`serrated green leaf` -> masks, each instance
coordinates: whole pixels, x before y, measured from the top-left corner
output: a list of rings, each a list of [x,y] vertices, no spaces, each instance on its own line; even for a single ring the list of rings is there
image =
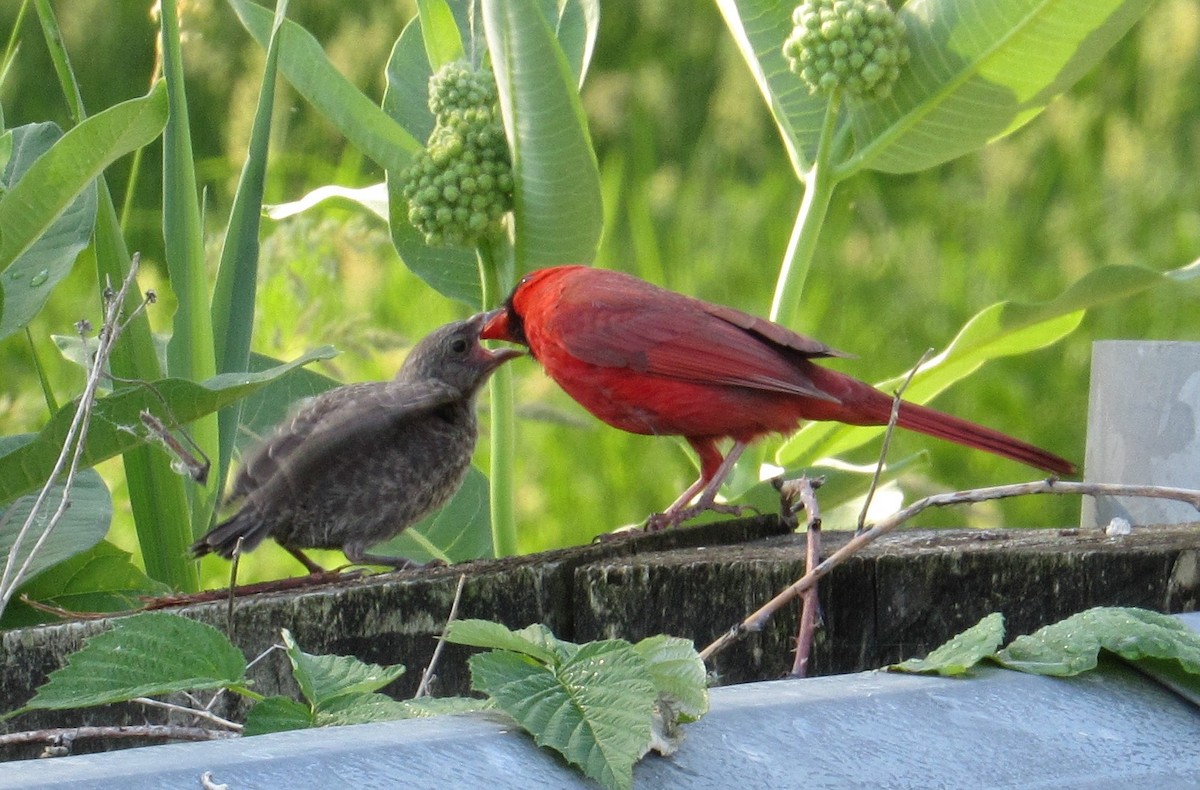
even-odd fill
[[[352,656],[313,655],[302,652],[288,629],[282,629],[282,636],[287,654],[293,666],[293,673],[303,696],[318,711],[329,709],[344,698],[356,697],[374,692],[392,682],[406,671],[403,665],[384,666],[363,662]]]
[[[498,623],[476,619],[466,619],[449,622],[445,637],[449,642],[483,648],[504,650],[521,654],[547,665],[557,665],[564,656],[563,644],[543,624],[533,624],[519,631],[513,631]]]
[[[642,640],[633,646],[646,662],[651,678],[658,690],[686,720],[697,720],[709,711],[709,701],[707,683],[707,673],[703,662],[691,641],[685,639],[663,635],[656,635]]]
[[[112,516],[112,499],[104,482],[94,470],[82,470],[76,475],[70,494],[70,506],[33,559],[24,578],[29,579],[49,568],[93,547],[103,539],[109,528]],[[29,494],[0,509],[0,558],[8,558],[18,533],[31,511],[38,495]],[[64,486],[60,484],[52,487],[32,528],[22,540],[14,568],[24,562],[61,499]],[[27,435],[0,437],[0,453],[14,452],[29,444],[36,437]]]
[[[398,171],[407,166],[412,156],[422,147],[417,139],[394,121],[334,68],[317,40],[302,27],[290,21],[285,21],[280,28],[280,55],[279,68],[292,86],[361,151],[387,171]],[[270,38],[274,17],[271,11],[248,0],[227,0],[242,23],[259,44],[265,47]]]
[[[69,274],[78,255],[90,241],[95,223],[97,208],[97,189],[94,181],[85,185],[82,190],[21,254],[0,274],[0,333],[1,340],[28,324],[43,307],[54,287]],[[51,122],[19,127],[5,134],[15,154],[5,167],[0,167],[0,196],[24,176],[25,172],[63,136],[59,127]],[[43,173],[44,177],[62,176],[74,163],[63,163],[55,173]],[[48,191],[63,185],[56,183],[43,186]]]
[[[1140,266],[1110,266],[1095,270],[1071,285],[1055,299],[1042,303],[999,302],[986,308],[968,321],[945,350],[921,367],[904,393],[905,400],[925,404],[948,387],[970,375],[990,360],[1027,352],[1053,344],[1075,330],[1088,309],[1132,295],[1160,284],[1180,281],[1195,276],[1199,266],[1193,265],[1164,273]],[[775,458],[779,465],[788,467],[847,452],[871,440],[883,432],[883,427],[854,427],[836,423],[814,422],[806,425],[783,444]],[[906,372],[874,385],[885,392],[893,392],[908,377]]]
[[[17,597],[25,596],[34,601],[73,612],[103,613],[127,611],[138,606],[140,597],[159,595],[171,592],[168,586],[149,577],[133,562],[131,554],[106,541],[102,541],[91,548],[51,567],[26,582],[17,592]],[[2,628],[24,627],[52,620],[54,616],[40,612],[14,598],[0,622]]]
[[[310,728],[316,726],[316,718],[309,707],[288,697],[278,696],[271,696],[255,704],[248,712],[244,723],[243,736],[253,736],[276,732]]]
[[[5,228],[0,240],[0,271],[5,270],[40,237],[46,232],[75,199],[111,163],[121,156],[154,140],[161,133],[167,118],[167,100],[165,86],[160,81],[143,97],[118,104],[84,121],[66,133],[32,164],[18,182],[0,194],[0,228]]]
[[[200,384],[180,379],[171,378],[158,381],[151,385],[127,385],[96,402],[82,462],[85,467],[138,447],[147,441],[139,416],[143,410],[150,411],[166,425],[183,425],[248,395],[285,374],[313,360],[330,358],[336,353],[330,346],[313,350],[287,364],[262,372],[220,374]],[[47,478],[62,445],[75,409],[72,403],[61,409],[32,441],[0,457],[0,501],[9,500],[35,489]]]
[[[651,716],[657,692],[643,657],[624,640],[604,640],[583,645],[575,655],[554,669],[531,664],[527,658],[504,650],[473,656],[470,660],[473,687],[488,694],[541,745],[551,747],[607,788],[631,788],[633,764],[647,751],[651,734]]]
[[[997,654],[997,661],[1006,667],[1035,674],[1069,676],[1095,668],[1101,647],[1130,661],[1137,661],[1144,658],[1173,659],[1188,673],[1200,674],[1200,636],[1174,617],[1145,609],[1118,607],[1096,607],[1018,638]]]
[[[415,700],[396,700],[378,692],[339,696],[316,713],[317,726],[336,726],[416,718],[429,718],[434,716],[475,711],[486,709],[490,705],[484,700],[457,697],[444,699],[426,698]]]
[[[1151,5],[1150,0],[1097,0],[1081,3],[1070,0],[913,0],[902,7],[897,15],[905,23],[911,58],[886,100],[850,102],[851,123],[859,150],[850,167],[867,167],[885,172],[904,173],[928,168],[979,148],[991,140],[1014,131],[1039,113],[1049,101],[1071,86],[1121,38]]]
[[[514,184],[515,259],[524,270],[565,263],[590,263],[595,257],[603,223],[603,214],[598,167],[572,70],[536,0],[482,0],[484,26],[499,93],[499,102],[513,158]]]
[[[495,709],[495,704],[492,700],[467,697],[422,697],[400,701],[408,712],[407,718],[427,718],[444,715],[476,712]]]
[[[973,626],[934,650],[924,659],[912,659],[893,665],[889,669],[912,673],[935,673],[942,676],[956,676],[964,674],[985,658],[994,654],[1004,639],[1004,619],[1002,613],[997,612],[986,616]]]
[[[400,556],[423,563],[436,559],[448,563],[453,563],[493,556],[489,508],[489,489],[487,477],[472,465],[460,488],[442,508],[406,529],[398,536],[373,548],[373,552],[387,556]]]
[[[211,626],[181,616],[157,612],[150,612],[114,620],[112,629],[89,638],[81,649],[70,656],[66,666],[52,672],[25,709],[57,709],[86,707],[181,691],[211,689],[245,685],[246,659],[223,633]]]

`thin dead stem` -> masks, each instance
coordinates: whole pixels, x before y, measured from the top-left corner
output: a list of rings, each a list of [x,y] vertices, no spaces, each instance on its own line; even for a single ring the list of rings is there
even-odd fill
[[[420,683],[413,697],[418,698],[430,695],[430,686],[435,676],[434,670],[444,648],[446,641],[445,634],[449,627],[449,624],[455,620],[466,580],[466,575],[460,575],[450,611],[447,620],[447,626],[438,640],[428,666],[423,670]]]

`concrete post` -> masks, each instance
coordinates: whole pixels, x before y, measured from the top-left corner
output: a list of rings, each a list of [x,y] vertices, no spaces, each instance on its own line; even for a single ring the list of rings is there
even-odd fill
[[[1085,467],[1085,481],[1101,483],[1146,484],[1200,489],[1200,343],[1167,341],[1111,341],[1095,341],[1093,349]],[[1080,521],[1083,528],[1105,528],[1117,517],[1135,525],[1197,522],[1196,510],[1184,503],[1141,498],[1084,497]]]

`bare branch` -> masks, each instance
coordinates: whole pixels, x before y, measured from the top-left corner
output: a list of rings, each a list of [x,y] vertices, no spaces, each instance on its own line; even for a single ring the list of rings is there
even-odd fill
[[[150,707],[154,707],[189,716],[212,723],[224,729],[240,733],[243,729],[243,725],[223,718],[206,710],[188,707],[145,697],[133,698],[133,701]]]
[[[0,614],[5,609],[15,591],[25,579],[33,560],[70,506],[70,495],[84,448],[99,385],[109,356],[125,325],[121,320],[120,313],[127,294],[134,280],[140,261],[140,255],[135,253],[131,260],[129,270],[119,291],[115,295],[110,287],[104,288],[105,314],[104,323],[98,334],[98,346],[86,379],[85,387],[58,458],[45,484],[36,497],[29,514],[15,538],[0,578]],[[65,466],[67,470],[57,508],[46,523],[20,567],[16,567],[22,544],[31,533],[51,492],[63,471]],[[135,313],[144,308],[144,301]],[[81,322],[81,330],[87,327]]]
[[[834,569],[863,548],[928,508],[1038,494],[1104,496],[1131,496],[1166,499],[1185,502],[1200,511],[1200,490],[1153,486],[1073,482],[1066,482],[1052,479],[933,495],[917,501],[902,509],[869,530],[854,536],[850,541],[704,649],[700,654],[704,661],[750,632],[760,631],[779,609],[816,584]]]
[[[71,743],[79,739],[104,739],[147,738],[197,741],[214,740],[237,737],[235,733],[196,727],[188,727],[172,725],[131,725],[127,726],[88,726],[65,728],[53,728],[0,734],[0,747],[19,744],[38,743],[65,746],[69,754]]]
[[[439,638],[432,655],[428,666],[423,670],[420,683],[413,697],[418,698],[430,695],[430,685],[435,676],[434,670],[444,648],[446,640],[445,632],[449,629],[449,624],[457,618],[457,612],[466,581],[466,575],[462,574],[459,578],[449,615],[447,619],[447,626]]]

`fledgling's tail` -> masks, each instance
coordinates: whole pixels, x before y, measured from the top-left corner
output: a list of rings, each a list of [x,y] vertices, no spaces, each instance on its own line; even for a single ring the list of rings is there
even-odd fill
[[[248,506],[243,508],[230,518],[214,527],[199,540],[190,547],[192,555],[198,558],[210,553],[214,553],[227,559],[231,558],[240,538],[242,540],[241,552],[245,552],[254,549],[268,534],[266,522],[254,508]]]

